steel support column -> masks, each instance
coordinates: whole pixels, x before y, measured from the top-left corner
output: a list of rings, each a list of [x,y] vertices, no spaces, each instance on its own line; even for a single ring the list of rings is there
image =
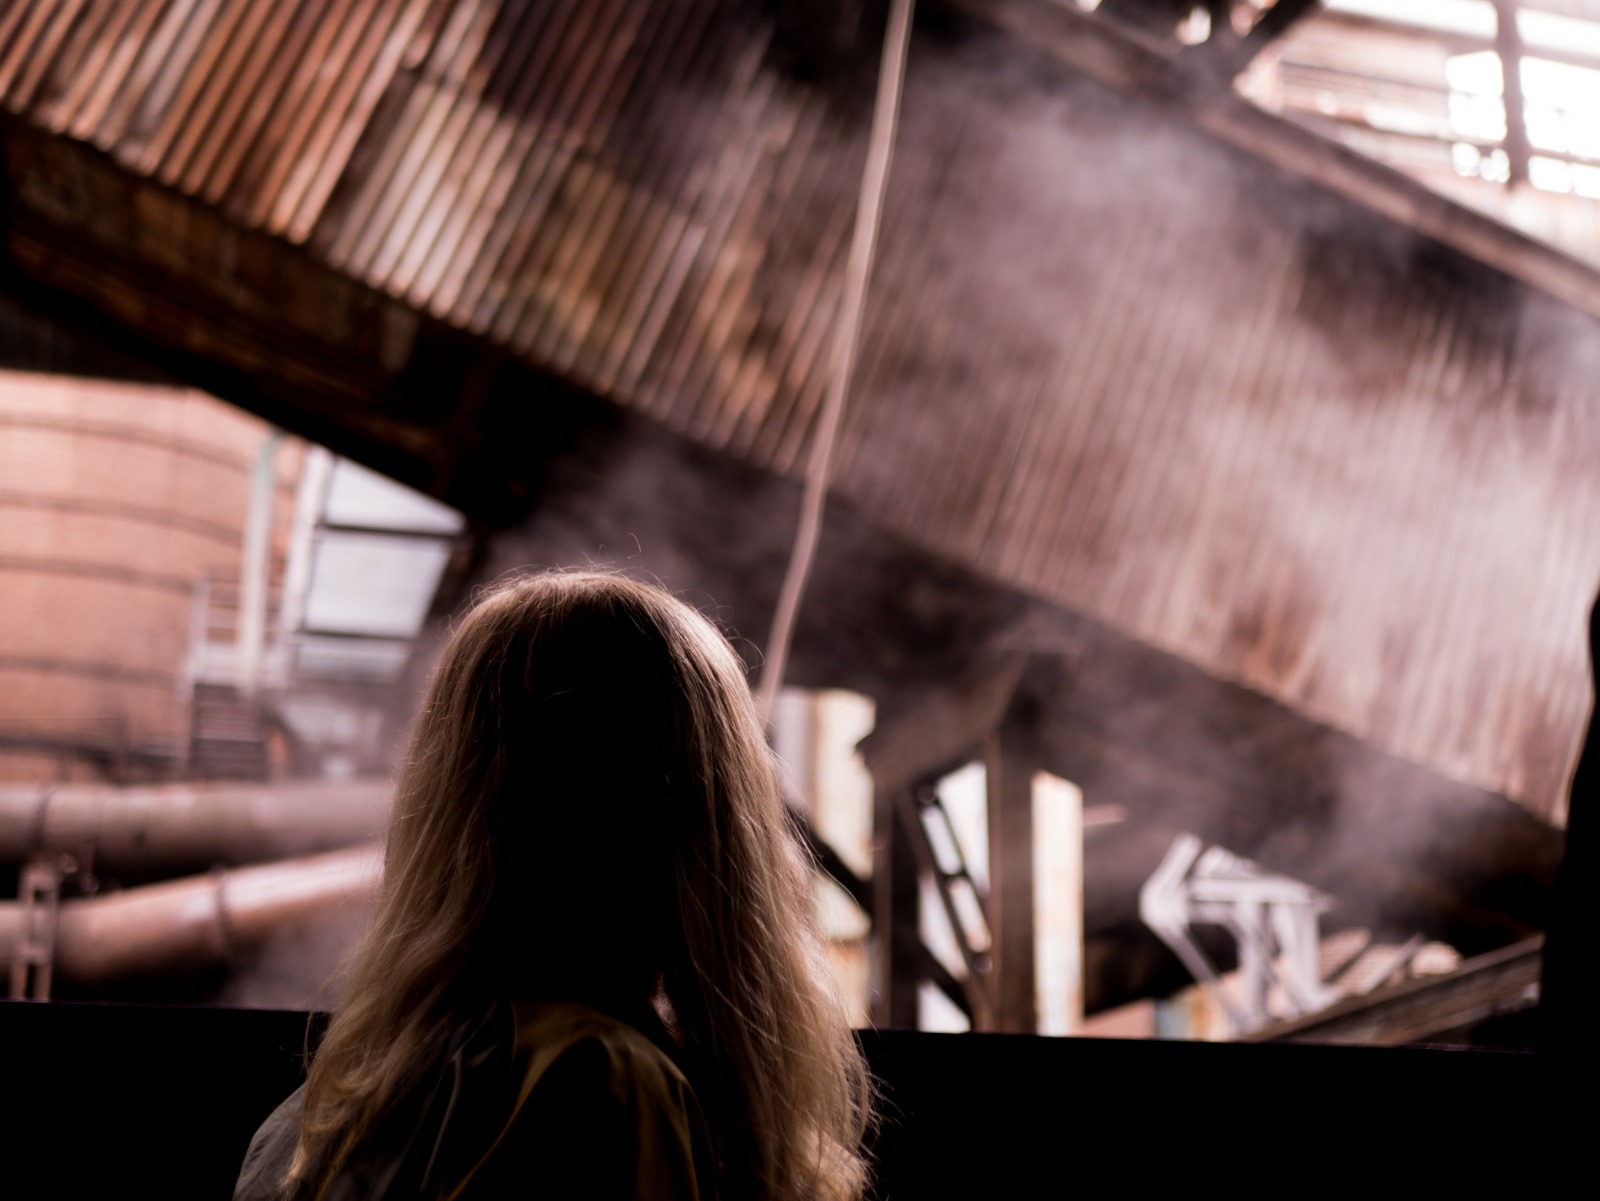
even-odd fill
[[[875,794],[873,886],[873,974],[871,1009],[873,1024],[882,1028],[916,1029],[918,1022],[918,989],[923,978],[926,955],[920,940],[920,903],[917,862],[908,833],[896,816],[896,801],[893,792],[878,789]]]
[[[990,873],[988,915],[992,932],[992,989],[995,1030],[1029,1034],[1037,1029],[1035,954],[1033,820],[1032,803],[1033,781],[1041,766],[1031,706],[1013,705],[998,729],[985,743],[984,758],[987,779]]]

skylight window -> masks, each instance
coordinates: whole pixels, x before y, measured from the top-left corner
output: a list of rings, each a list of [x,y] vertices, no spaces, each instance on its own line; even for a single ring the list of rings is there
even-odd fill
[[[1490,182],[1503,183],[1509,181],[1510,169],[1509,156],[1501,149],[1494,149],[1486,154],[1470,143],[1456,143],[1452,148],[1452,162],[1459,174],[1466,176],[1475,176]]]
[[[1445,74],[1450,90],[1448,101],[1451,126],[1458,135],[1474,142],[1496,143],[1505,139],[1507,127],[1504,99],[1504,80],[1501,59],[1493,50],[1487,50],[1453,57],[1446,62]]]
[[[1600,160],[1600,70],[1525,56],[1521,62],[1520,78],[1525,101],[1529,142],[1534,148]]]
[[[1325,0],[1259,53],[1235,84],[1243,95],[1463,202],[1600,267],[1600,226],[1591,205],[1600,198],[1600,0]]]
[[[1328,11],[1414,26],[1420,28],[1481,38],[1494,38],[1497,30],[1496,6],[1489,0],[1324,0],[1323,7]]]
[[[1535,187],[1551,192],[1570,193],[1594,199],[1600,199],[1600,167],[1538,156],[1532,156],[1529,161],[1529,181]]]
[[[1517,19],[1518,32],[1525,47],[1530,50],[1544,50],[1591,57],[1600,63],[1600,20],[1587,20],[1558,14],[1523,8],[1518,10]],[[1596,16],[1600,18],[1600,5],[1596,5]]]

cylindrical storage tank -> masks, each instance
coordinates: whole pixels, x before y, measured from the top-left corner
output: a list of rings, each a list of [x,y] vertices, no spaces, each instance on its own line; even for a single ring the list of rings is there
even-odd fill
[[[204,576],[225,580],[238,578],[253,464],[272,433],[264,423],[201,393],[182,388],[0,371],[0,781],[155,778],[182,770],[190,702],[184,670],[190,644],[196,582]],[[284,443],[276,455],[275,530],[286,528],[300,456],[294,443]]]

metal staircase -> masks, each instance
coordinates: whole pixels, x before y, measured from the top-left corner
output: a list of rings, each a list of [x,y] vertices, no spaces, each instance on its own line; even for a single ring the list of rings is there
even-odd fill
[[[268,741],[269,724],[259,703],[246,700],[233,685],[197,683],[192,686],[188,756],[189,775],[210,780],[264,780],[271,774]]]
[[[271,774],[272,764],[269,742],[275,724],[259,689],[251,696],[241,686],[239,639],[240,615],[239,580],[214,570],[198,579],[194,592],[190,646],[186,677],[190,704],[186,775],[203,779],[264,780]],[[265,645],[260,683],[269,686],[282,684],[282,656],[276,643]],[[282,564],[275,564],[268,587],[266,628],[274,631],[282,589]]]

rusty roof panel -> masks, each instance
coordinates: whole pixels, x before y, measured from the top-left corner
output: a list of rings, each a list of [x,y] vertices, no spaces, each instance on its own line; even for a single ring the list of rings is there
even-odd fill
[[[1006,36],[973,28],[915,39],[858,373],[837,462],[839,490],[908,538],[1241,680],[1380,745],[1549,810],[1557,801],[1587,706],[1580,619],[1600,568],[1599,431],[1572,342],[1551,361],[1550,304],[1033,57]],[[707,443],[784,473],[797,471],[818,410],[864,147],[873,64],[809,84],[772,67],[760,6],[728,0],[80,0],[24,0],[0,12],[0,103],[37,126],[97,145],[129,171],[159,182],[137,212],[106,218],[175,275],[209,268],[243,293],[273,270],[258,242],[231,240],[224,223],[185,216],[184,197],[211,206],[236,226],[288,240],[353,283],[294,320],[337,346],[366,338],[350,297],[363,285],[474,333]]]

